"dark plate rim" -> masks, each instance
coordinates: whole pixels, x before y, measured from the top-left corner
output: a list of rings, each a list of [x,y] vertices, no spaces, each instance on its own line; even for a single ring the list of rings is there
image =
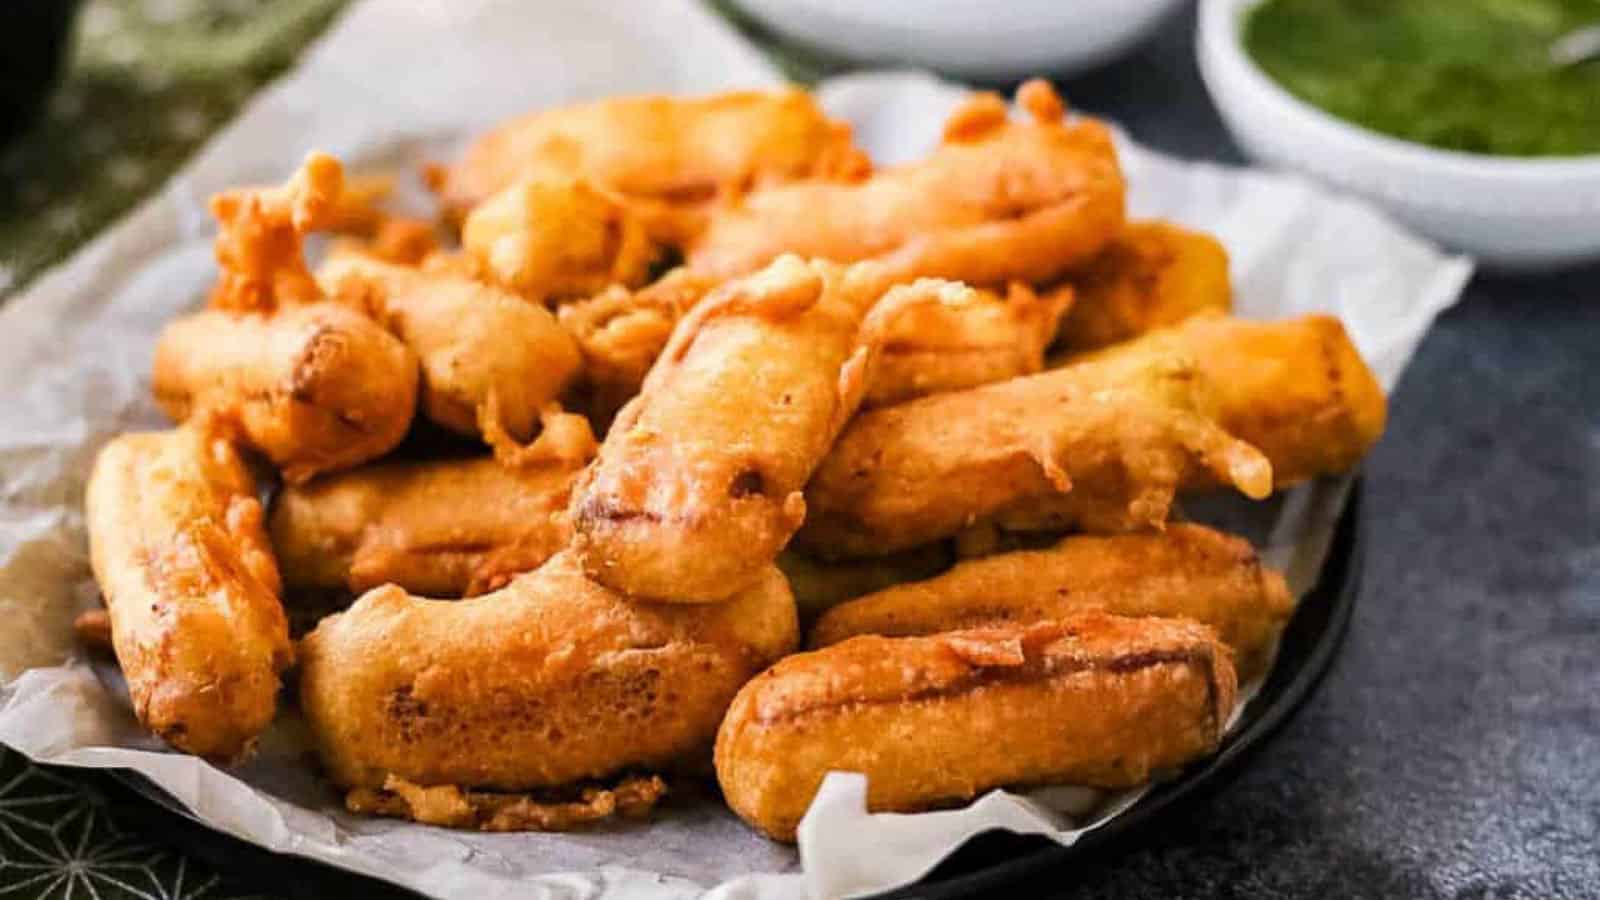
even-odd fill
[[[1065,847],[1041,837],[1004,834],[1008,839],[1030,847],[1015,858],[968,871],[947,872],[945,862],[918,882],[877,895],[877,900],[938,900],[995,895],[996,891],[1092,852],[1102,858],[1176,807],[1223,787],[1245,760],[1288,723],[1315,692],[1343,644],[1358,596],[1365,550],[1361,514],[1364,482],[1358,476],[1352,483],[1316,584],[1302,599],[1281,640],[1278,659],[1261,688],[1217,753],[1154,789],[1118,817]],[[161,834],[171,844],[194,854],[226,875],[249,871],[256,887],[282,885],[290,896],[358,891],[362,896],[417,897],[410,889],[313,859],[274,851],[211,829],[161,788],[133,770],[112,769],[112,780],[142,801],[142,809],[123,807],[123,815],[139,821],[149,834]],[[974,842],[1004,832],[975,836]]]

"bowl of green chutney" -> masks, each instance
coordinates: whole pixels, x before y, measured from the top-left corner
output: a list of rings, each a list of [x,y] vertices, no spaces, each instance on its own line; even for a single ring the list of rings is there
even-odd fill
[[[1600,0],[1202,0],[1197,51],[1203,80],[1228,127],[1245,152],[1262,165],[1297,171],[1375,202],[1415,230],[1498,269],[1546,269],[1600,259],[1600,60],[1560,63],[1550,51],[1561,37],[1587,25],[1600,25]]]

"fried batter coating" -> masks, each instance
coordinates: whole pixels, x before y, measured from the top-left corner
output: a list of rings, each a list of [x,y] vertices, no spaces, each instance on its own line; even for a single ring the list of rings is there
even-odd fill
[[[821,561],[795,550],[786,550],[778,556],[777,564],[789,580],[803,625],[834,606],[892,586],[933,577],[951,567],[955,557],[947,541],[926,545],[883,557],[845,561]]]
[[[335,783],[350,789],[386,789],[399,779],[425,789],[449,785],[468,791],[524,792],[603,779],[630,772],[702,767],[727,704],[747,679],[795,647],[798,637],[793,599],[780,572],[771,567],[727,603],[705,606],[646,604],[626,598],[587,579],[574,553],[565,550],[497,592],[461,601],[423,600],[391,585],[371,591],[347,611],[327,618],[301,642],[301,703],[326,768]]]
[[[86,649],[99,652],[114,652],[110,615],[103,607],[85,611],[76,616],[73,622],[74,636]]]
[[[613,285],[635,286],[643,282],[658,252],[639,219],[622,203],[581,179],[522,178],[472,209],[462,226],[462,248],[479,263],[487,278],[533,302],[592,294]]]
[[[951,283],[940,291],[927,291],[923,302],[908,306],[884,326],[880,352],[862,407],[888,405],[932,393],[960,389],[1039,371],[1063,311],[1073,304],[1072,287],[1058,287],[1041,297],[1019,282],[1011,284],[1004,295]],[[722,281],[679,268],[647,287],[633,292],[618,286],[588,299],[562,305],[559,318],[583,349],[593,414],[602,421],[638,392],[646,373],[667,342],[677,321]]]
[[[878,259],[897,280],[935,276],[977,285],[1049,282],[1102,250],[1124,225],[1124,184],[1108,129],[1090,120],[1065,121],[1059,99],[1043,82],[1033,82],[1020,92],[1030,121],[1010,122],[998,96],[981,93],[951,117],[943,143],[928,158],[878,172],[858,183],[804,181],[752,192],[739,204],[718,209],[705,230],[683,248],[687,265],[700,273],[725,277],[749,272],[784,253],[843,262]]]
[[[871,167],[866,155],[853,145],[848,125],[828,118],[807,91],[796,89],[766,92],[750,91],[689,98],[655,95],[616,98],[532,113],[505,123],[477,139],[456,165],[434,168],[429,174],[447,210],[459,216],[520,179],[531,175],[578,177],[623,197],[655,237],[674,243],[701,228],[708,206],[766,184],[801,179],[858,177]]]
[[[274,500],[269,527],[285,581],[291,590],[345,589],[357,593],[391,582],[412,593],[436,597],[474,595],[499,588],[517,574],[533,570],[569,542],[570,533],[565,514],[571,487],[586,459],[552,459],[541,465],[509,467],[490,458],[380,463],[283,489]]]
[[[1218,420],[1229,432],[1259,448],[1271,461],[1277,486],[1289,486],[1317,476],[1345,472],[1356,466],[1383,434],[1388,404],[1379,382],[1349,338],[1339,319],[1316,313],[1291,320],[1265,322],[1206,315],[1127,344],[1111,347],[1085,359],[1126,364],[1175,352],[1192,356],[1205,380],[1215,386]]]
[[[867,775],[869,811],[913,812],[961,803],[994,788],[1068,783],[1107,788],[1129,787],[1216,750],[1236,699],[1236,678],[1228,650],[1208,627],[1176,620],[1122,618],[1099,613],[1080,613],[1060,621],[905,638],[857,637],[821,650],[788,657],[746,685],[734,701],[717,736],[717,775],[729,806],[750,825],[774,839],[789,841],[828,771],[857,772]]]
[[[930,295],[927,302],[905,309],[885,328],[883,347],[868,386],[863,408],[891,405],[926,395],[969,388],[1042,370],[1045,351],[1053,339],[1062,314],[1073,302],[1072,288],[1059,289],[1041,297],[1021,283],[1012,283],[1004,296],[952,283],[946,290]]]
[[[214,250],[221,273],[209,299],[213,308],[238,311],[267,311],[283,303],[310,302],[320,298],[320,292],[304,261],[303,243],[306,233],[331,227],[340,221],[344,179],[342,165],[328,154],[312,153],[284,186],[268,188],[244,188],[219,193],[210,199],[210,211],[220,226]]]
[[[569,831],[616,818],[645,819],[668,790],[660,776],[628,776],[613,788],[587,786],[575,791],[547,792],[572,795],[565,798],[546,798],[531,792],[517,793],[466,791],[451,784],[424,788],[391,775],[382,789],[356,788],[348,792],[345,805],[350,812],[406,819],[426,824],[491,832],[522,831]]]
[[[1228,313],[1233,302],[1226,250],[1213,237],[1160,220],[1130,222],[1102,253],[1067,278],[1077,289],[1077,301],[1061,323],[1059,341],[1064,348],[1082,351],[1121,342],[1205,312]]]
[[[221,763],[245,758],[274,716],[280,675],[293,659],[276,569],[264,529],[254,478],[229,443],[196,426],[167,431],[121,435],[100,450],[87,486],[86,513],[92,567],[109,613],[113,643],[140,723],[174,747]]]
[[[503,433],[509,440],[496,448],[514,454],[537,433],[541,413],[555,401],[579,373],[581,358],[576,343],[546,308],[470,279],[387,263],[361,254],[343,253],[329,257],[318,269],[317,278],[331,297],[365,310],[403,341],[417,355],[421,365],[421,409],[432,421],[459,433],[492,438]]]
[[[668,342],[679,320],[723,281],[696,275],[680,266],[641,290],[632,290],[616,285],[590,298],[562,304],[557,312],[561,325],[574,337],[582,351],[589,412],[597,421],[609,422],[626,402],[636,396],[652,365]]]
[[[1061,618],[1093,608],[1117,615],[1190,619],[1215,628],[1220,639],[1235,651],[1239,678],[1246,681],[1265,671],[1273,645],[1295,607],[1283,575],[1265,566],[1247,541],[1199,525],[1172,524],[1161,533],[1068,537],[1048,549],[1006,553],[960,563],[949,571],[924,581],[894,586],[832,608],[814,625],[810,645],[821,648],[858,635],[907,636],[995,625],[1022,625]]]
[[[935,395],[859,415],[843,433],[805,490],[810,513],[797,539],[800,546],[824,558],[876,556],[957,534],[962,529],[991,519],[1012,530],[1078,529],[1106,534],[1161,526],[1177,491],[1230,484],[1254,499],[1266,496],[1271,490],[1271,466],[1258,450],[1226,433],[1209,414],[1209,389],[1191,360],[1170,353],[1159,357],[1082,364],[967,390]]]
[[[333,206],[323,218],[322,228],[328,231],[350,235],[370,235],[377,229],[388,215],[382,207],[382,202],[392,195],[397,182],[396,174],[391,171],[344,172],[341,188],[337,194]]]
[[[951,117],[944,144],[925,160],[882,172],[858,183],[802,182],[755,191],[738,204],[717,208],[708,231],[686,246],[687,264],[667,277],[671,283],[658,293],[655,285],[636,291],[613,289],[570,315],[600,394],[613,403],[632,396],[680,315],[723,280],[757,269],[786,251],[845,262],[875,258],[892,281],[937,277],[983,285],[1050,281],[1100,250],[1122,228],[1124,187],[1108,132],[1095,122],[1062,123],[1060,101],[1046,84],[1031,83],[1018,92],[1033,122],[1009,123],[1004,103],[994,94],[979,95]],[[1068,292],[1057,289],[1024,314],[1020,304],[1008,310],[1016,320],[1003,327],[1030,346],[1036,333],[1055,332],[1044,310],[1068,305]],[[943,344],[965,347],[993,342],[1003,326],[976,313],[945,318]],[[922,362],[941,371],[917,376],[933,383],[975,380],[955,377],[964,367],[931,355]],[[1032,355],[986,352],[982,364],[997,371]],[[886,396],[900,392],[906,376],[890,371]],[[976,334],[960,334],[961,323],[976,329]]]
[[[801,488],[861,399],[875,346],[874,323],[905,303],[916,302],[930,289],[924,282],[885,291],[879,272],[871,265],[847,268],[785,256],[762,272],[722,285],[680,322],[640,393],[617,417],[595,461],[575,489],[571,506],[575,548],[590,578],[631,596],[674,602],[711,602],[724,599],[764,573],[805,517]],[[884,298],[869,322],[867,311]]]
[[[342,237],[335,241],[330,255],[360,254],[386,262],[407,266],[420,266],[424,260],[441,252],[440,242],[434,223],[426,220],[400,216],[384,215],[371,232],[352,237]]]
[[[417,396],[418,361],[407,347],[362,313],[335,302],[293,304],[263,313],[209,309],[175,320],[164,329],[155,353],[152,387],[157,403],[177,422],[204,414],[215,418],[278,465],[289,483],[302,482],[316,474],[352,466],[384,454],[402,439],[412,419]]]

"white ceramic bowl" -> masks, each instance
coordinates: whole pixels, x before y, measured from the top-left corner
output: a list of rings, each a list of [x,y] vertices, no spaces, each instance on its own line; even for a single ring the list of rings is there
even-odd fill
[[[1148,36],[1179,0],[889,0],[733,0],[738,6],[785,38],[860,60],[911,64],[946,73],[980,79],[1009,80],[1035,75],[1065,75],[1109,61]]]
[[[1299,170],[1327,183],[1371,199],[1416,230],[1495,267],[1507,269],[1549,268],[1600,258],[1600,155],[1555,159],[1513,159],[1440,150],[1388,137],[1340,120],[1292,96],[1255,65],[1241,44],[1244,15],[1262,0],[1201,0],[1198,53],[1202,76],[1229,129],[1248,155],[1267,166]]]

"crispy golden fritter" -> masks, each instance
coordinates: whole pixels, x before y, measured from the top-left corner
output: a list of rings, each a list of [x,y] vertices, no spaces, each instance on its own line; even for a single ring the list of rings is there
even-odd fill
[[[1003,295],[952,283],[947,290],[931,295],[924,302],[903,310],[885,326],[881,351],[869,382],[863,408],[891,405],[926,395],[968,388],[1041,371],[1045,352],[1053,338],[1062,313],[1074,300],[1070,287],[1041,297],[1021,283],[1013,283]]]
[[[285,303],[312,302],[321,296],[304,260],[303,243],[307,233],[331,227],[339,222],[345,186],[341,163],[326,154],[312,153],[284,185],[270,188],[243,188],[215,194],[210,200],[210,211],[220,227],[214,249],[219,268],[219,278],[209,301],[213,308],[236,311],[267,311]]]
[[[277,573],[262,522],[254,478],[231,446],[199,426],[168,431],[124,434],[99,452],[87,486],[86,515],[92,567],[110,616],[112,640],[140,723],[176,748],[220,762],[234,762],[247,755],[274,717],[280,674],[293,659]]]
[[[108,612],[103,607],[84,611],[74,618],[73,627],[75,637],[86,649],[96,652],[114,653],[111,620]]]
[[[1085,358],[1085,362],[1101,361],[1122,364],[1177,353],[1193,358],[1201,375],[1213,386],[1218,420],[1229,432],[1259,448],[1271,460],[1277,486],[1289,486],[1319,475],[1342,473],[1354,468],[1383,434],[1388,404],[1380,384],[1349,338],[1342,324],[1332,316],[1316,314],[1275,323],[1207,315]]]
[[[777,564],[789,581],[804,625],[835,605],[906,582],[930,578],[949,568],[956,561],[947,541],[917,547],[887,556],[860,560],[832,561],[818,560],[791,548],[778,555]]]
[[[897,280],[936,276],[981,285],[1048,282],[1096,254],[1123,228],[1124,184],[1108,128],[1085,118],[1067,122],[1059,98],[1047,84],[1035,81],[1018,92],[1028,121],[1009,121],[1005,103],[994,94],[978,94],[953,114],[941,145],[926,158],[877,172],[859,183],[801,181],[752,192],[736,205],[717,209],[705,230],[683,248],[687,267],[703,274],[727,277],[751,271],[786,253],[841,262],[879,260]]]
[[[1226,433],[1209,414],[1209,387],[1190,360],[1170,353],[1157,358],[1082,364],[958,392],[939,394],[861,414],[844,431],[805,489],[809,515],[797,539],[801,547],[825,558],[876,556],[951,536],[978,523],[993,521],[1012,530],[1078,529],[1106,534],[1161,526],[1178,491],[1229,485],[1256,499],[1271,492],[1271,466],[1258,451]]]
[[[467,790],[451,785],[423,787],[391,775],[382,788],[355,787],[346,794],[346,806],[351,812],[405,819],[431,825],[494,832],[517,831],[570,831],[616,819],[637,819],[647,817],[667,791],[665,782],[658,776],[625,776],[614,787],[594,785],[551,791],[513,793]]]
[[[357,593],[391,582],[412,593],[434,597],[473,595],[500,588],[513,576],[536,568],[570,541],[566,510],[571,487],[587,460],[553,458],[540,465],[506,466],[489,457],[472,459],[388,462],[336,474],[282,490],[273,501],[269,527],[285,582],[291,590],[347,590]]]
[[[701,229],[708,208],[764,185],[799,179],[858,177],[870,169],[868,158],[852,143],[849,126],[828,118],[807,91],[791,89],[765,92],[749,91],[698,97],[645,96],[623,97],[535,112],[507,122],[478,138],[455,165],[432,169],[430,176],[448,212],[460,216],[521,178],[532,176],[581,178],[624,199],[654,237],[674,243]]]
[[[358,254],[385,262],[403,266],[420,267],[423,261],[442,252],[441,245],[435,223],[422,219],[399,216],[385,216],[370,234],[340,236],[332,242],[329,257]]]
[[[1123,226],[1124,186],[1108,131],[1096,121],[1064,122],[1060,100],[1047,85],[1035,81],[1018,92],[1031,121],[1009,122],[1005,105],[995,94],[979,94],[951,117],[943,144],[928,157],[854,182],[807,181],[754,191],[737,204],[716,208],[704,233],[685,247],[686,266],[669,275],[663,288],[613,289],[572,314],[570,327],[585,350],[592,380],[613,404],[631,397],[680,316],[721,281],[753,271],[786,252],[843,262],[877,260],[891,282],[936,277],[994,286],[1052,280],[1101,250]],[[1053,338],[1056,322],[1043,313],[1067,306],[1071,289],[1057,290],[1033,304],[1011,303],[997,314],[948,315],[936,326],[947,349],[982,347],[978,368],[1011,374],[1022,364],[1033,364],[1031,352],[1001,353],[993,344],[1004,330],[1028,349],[1040,334]],[[929,354],[885,375],[884,397],[902,395],[907,383],[971,385],[980,377],[948,354]]]
[[[718,279],[703,278],[678,267],[644,288],[635,291],[617,285],[589,298],[562,304],[557,311],[560,323],[573,337],[582,351],[586,400],[589,415],[599,423],[609,423],[625,403],[637,395],[645,377],[670,338],[674,328],[687,312],[722,282]]]
[[[398,180],[396,172],[379,169],[344,173],[331,207],[319,219],[318,229],[349,236],[371,237],[391,215],[383,207],[383,202],[393,194]]]
[[[1072,305],[1072,287],[1059,287],[1042,296],[1015,282],[1003,294],[950,283],[944,291],[926,292],[923,302],[908,306],[882,327],[879,354],[862,406],[889,405],[933,393],[970,387],[1039,371],[1063,311]],[[680,267],[646,288],[634,291],[616,287],[590,298],[561,306],[559,318],[583,349],[593,415],[604,420],[636,393],[679,319],[721,282]]]
[[[1059,343],[1068,350],[1081,351],[1114,344],[1204,313],[1226,313],[1231,309],[1232,292],[1226,251],[1215,238],[1162,220],[1131,222],[1097,257],[1068,276],[1068,283],[1077,290],[1077,300],[1060,325]]]
[[[827,646],[858,635],[909,636],[986,626],[1023,624],[1056,619],[1094,608],[1118,615],[1187,618],[1215,628],[1220,639],[1235,651],[1240,680],[1248,680],[1265,671],[1274,645],[1295,606],[1282,574],[1264,566],[1249,542],[1196,524],[1171,524],[1163,532],[1109,536],[1073,535],[1046,549],[1017,551],[961,562],[948,571],[927,580],[896,585],[834,607],[821,617],[810,634],[812,647]]]
[[[703,764],[728,702],[748,678],[795,647],[798,637],[793,599],[780,572],[771,567],[726,603],[697,606],[640,603],[589,581],[573,553],[565,551],[498,591],[461,601],[423,600],[391,585],[371,591],[347,611],[327,618],[301,642],[301,704],[326,769],[337,785],[355,789],[386,789],[396,778],[425,789],[449,784],[465,791],[525,792],[613,777],[626,772],[692,769]]]
[[[613,285],[635,286],[643,282],[658,252],[638,218],[623,203],[581,179],[547,178],[522,178],[484,201],[468,214],[462,228],[462,248],[475,259],[489,280],[534,302],[589,295]]]
[[[1120,618],[1099,613],[1082,613],[1059,621],[903,638],[857,637],[821,650],[788,657],[743,687],[717,734],[716,768],[726,801],[737,814],[770,838],[790,840],[824,777],[830,771],[864,773],[868,780],[867,804],[870,811],[915,812],[963,802],[994,788],[1065,783],[1118,789],[1143,783],[1160,770],[1181,765],[1215,750],[1236,699],[1236,679],[1228,650],[1206,626],[1174,620]]]
[[[353,466],[384,454],[400,441],[411,423],[417,396],[418,361],[406,346],[362,313],[343,305],[327,301],[287,305],[264,313],[209,309],[173,321],[163,330],[156,350],[151,388],[159,405],[176,421],[207,415],[281,468],[286,481],[301,482],[316,474]]]
[[[318,268],[317,279],[331,297],[365,311],[403,341],[416,355],[421,365],[421,409],[432,421],[461,434],[485,436],[504,455],[516,456],[524,443],[538,435],[541,416],[576,378],[582,362],[577,344],[546,308],[471,279],[389,263],[360,253],[335,253]]]
[[[680,322],[640,392],[617,416],[594,464],[580,480],[571,500],[574,545],[588,575],[604,585],[633,596],[673,602],[714,602],[744,587],[766,570],[806,516],[800,490],[860,401],[875,344],[867,314],[884,290],[873,266],[847,268],[785,256],[760,273],[722,285]],[[930,288],[915,283],[889,292],[910,302]]]

